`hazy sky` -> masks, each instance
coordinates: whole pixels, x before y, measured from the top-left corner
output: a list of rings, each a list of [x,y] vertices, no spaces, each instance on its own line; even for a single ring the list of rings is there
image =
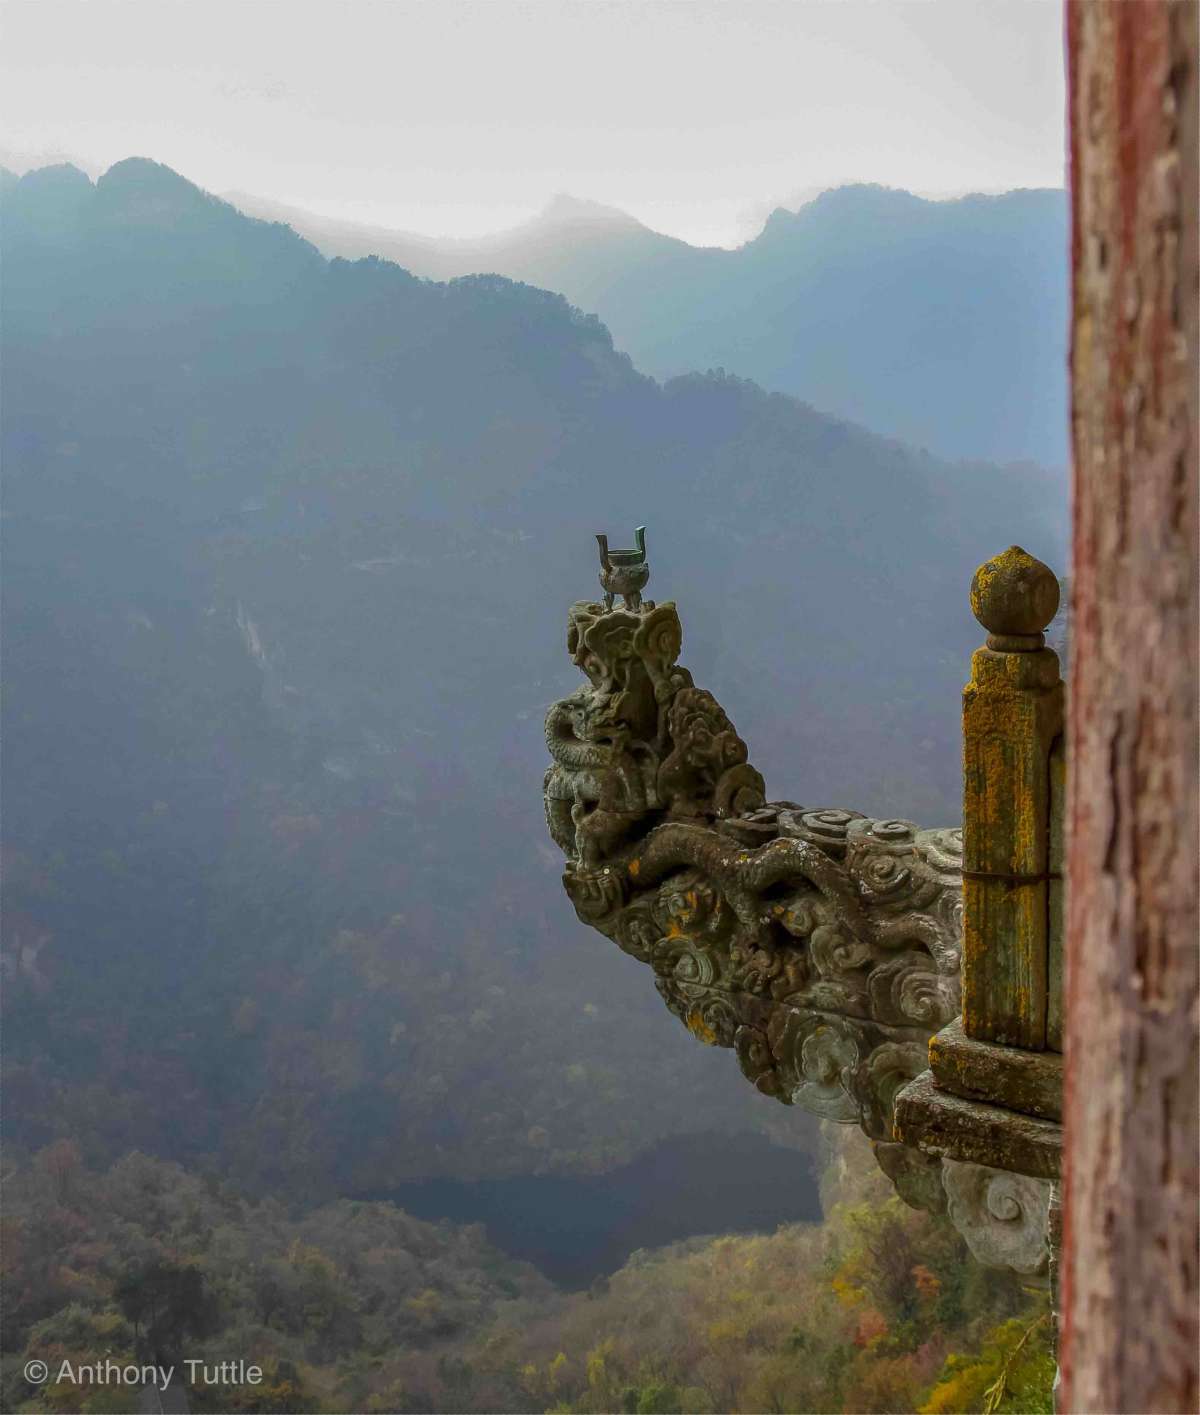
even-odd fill
[[[243,190],[339,216],[424,232],[469,235],[517,223],[561,191],[622,207],[653,226],[696,242],[733,244],[751,234],[767,211],[844,181],[876,181],[933,194],[1064,184],[1064,101],[1060,0],[260,0],[5,0],[0,7],[0,160],[24,165],[41,154],[69,154],[95,171],[134,153],[163,161],[212,191]]]

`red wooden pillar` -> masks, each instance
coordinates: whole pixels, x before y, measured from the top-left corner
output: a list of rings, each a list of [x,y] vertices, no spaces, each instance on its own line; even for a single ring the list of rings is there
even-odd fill
[[[1197,1303],[1198,1108],[1197,997],[1198,970],[1197,595],[1198,482],[1197,463],[1197,7],[1193,0],[1067,0],[1073,214],[1073,415],[1075,532],[1068,740],[1064,1226],[1061,1302],[1062,1409],[1073,1412],[1193,1412],[1199,1409]]]

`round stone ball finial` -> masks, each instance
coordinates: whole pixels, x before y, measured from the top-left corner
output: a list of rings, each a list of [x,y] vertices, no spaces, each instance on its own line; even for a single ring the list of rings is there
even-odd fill
[[[973,578],[970,593],[971,608],[979,623],[989,631],[987,646],[997,651],[1020,652],[1040,649],[1044,643],[1043,631],[1053,619],[1059,607],[1060,592],[1057,578],[1049,567],[1018,546],[1012,547],[978,567]]]

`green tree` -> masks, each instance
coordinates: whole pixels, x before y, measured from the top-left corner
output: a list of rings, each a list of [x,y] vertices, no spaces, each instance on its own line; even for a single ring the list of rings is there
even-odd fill
[[[157,1257],[147,1263],[129,1266],[115,1286],[114,1295],[122,1312],[133,1327],[139,1346],[155,1360],[178,1358],[188,1338],[202,1339],[218,1327],[218,1311],[199,1268],[191,1264],[178,1264]]]

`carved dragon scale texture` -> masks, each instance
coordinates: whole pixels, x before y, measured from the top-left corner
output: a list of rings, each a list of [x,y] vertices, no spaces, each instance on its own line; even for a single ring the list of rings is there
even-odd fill
[[[892,1108],[897,1091],[926,1068],[929,1037],[960,1012],[962,838],[959,829],[922,829],[909,821],[873,819],[854,811],[767,800],[765,785],[727,714],[678,662],[683,634],[675,605],[639,599],[649,571],[640,532],[637,574],[621,608],[611,608],[611,591],[626,592],[601,541],[601,583],[607,602],[576,602],[568,612],[567,649],[587,681],[547,712],[546,739],[552,761],[543,782],[548,829],[565,856],[563,883],[579,918],[652,969],[657,989],[671,1012],[702,1042],[733,1049],[743,1073],[762,1095],[865,1130],[879,1163],[908,1204],[950,1213],[977,1251],[995,1251],[987,1235],[999,1223],[1005,1263],[1030,1274],[1039,1267],[1036,1235],[1022,1250],[1014,1235],[1036,1227],[1043,1194],[1032,1190],[1016,1211],[1011,1193],[992,1204],[991,1191],[1012,1177],[980,1166],[938,1160],[893,1141]],[[942,1171],[972,1171],[944,1183]]]

